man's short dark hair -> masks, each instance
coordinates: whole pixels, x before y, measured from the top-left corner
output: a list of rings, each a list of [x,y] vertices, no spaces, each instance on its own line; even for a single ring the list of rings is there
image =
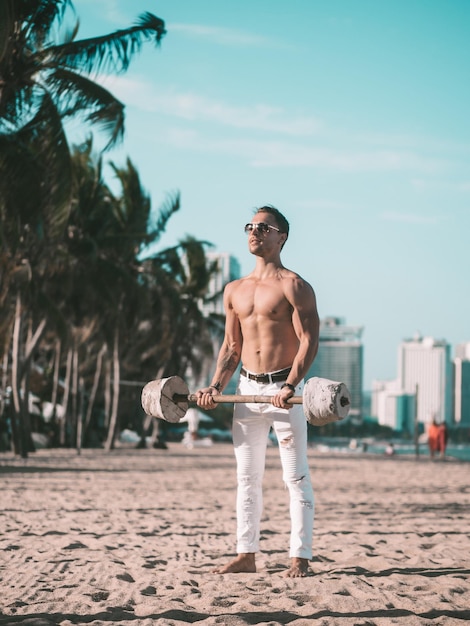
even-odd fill
[[[268,213],[274,217],[276,221],[277,226],[280,228],[281,232],[286,233],[287,237],[289,234],[289,223],[282,213],[278,209],[271,205],[266,205],[255,210],[255,214],[263,212]]]

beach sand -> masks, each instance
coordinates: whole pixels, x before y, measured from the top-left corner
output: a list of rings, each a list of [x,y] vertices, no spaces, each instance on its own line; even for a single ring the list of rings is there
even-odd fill
[[[308,624],[343,625],[454,625],[470,620],[470,464],[461,462],[397,457],[388,458],[363,454],[326,454],[309,450],[316,505],[312,575],[303,579],[285,579],[281,575],[288,563],[289,524],[287,492],[283,486],[277,447],[268,448],[265,482],[261,549],[255,574],[212,574],[212,568],[233,558],[235,546],[235,464],[230,443],[188,450],[179,443],[170,443],[168,450],[120,448],[108,453],[101,450],[83,450],[79,457],[74,450],[39,450],[24,461],[10,454],[0,454],[0,624],[142,626],[187,624],[240,626],[254,624],[304,626]]]

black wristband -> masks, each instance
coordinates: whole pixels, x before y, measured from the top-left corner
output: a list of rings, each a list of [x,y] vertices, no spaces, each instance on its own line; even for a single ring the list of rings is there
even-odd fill
[[[214,388],[219,394],[220,392],[221,383],[219,382],[215,383],[217,384],[212,384],[211,383],[210,388]]]
[[[294,394],[296,389],[295,386],[291,384],[286,382],[281,387],[282,390],[284,387],[288,387]]]

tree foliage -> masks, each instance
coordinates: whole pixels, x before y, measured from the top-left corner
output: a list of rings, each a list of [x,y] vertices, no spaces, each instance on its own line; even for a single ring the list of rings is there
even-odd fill
[[[66,10],[74,9],[71,0],[0,0],[0,357],[2,361],[2,393],[0,397],[0,423],[9,417],[15,452],[24,456],[33,449],[30,420],[36,415],[29,405],[31,390],[52,409],[50,424],[56,424],[55,443],[79,447],[95,433],[95,440],[111,449],[120,418],[141,417],[138,387],[126,387],[123,382],[142,381],[168,374],[198,373],[211,350],[211,320],[201,312],[211,271],[205,262],[204,248],[209,244],[188,237],[176,246],[146,258],[145,251],[159,240],[171,216],[180,209],[179,193],[168,198],[156,215],[130,158],[123,167],[111,164],[121,190],[113,194],[103,177],[102,155],[94,155],[92,140],[70,150],[63,122],[74,115],[105,132],[110,148],[124,133],[124,106],[94,78],[100,70],[123,72],[146,40],[159,45],[166,31],[163,20],[146,12],[130,27],[105,36],[78,40],[78,19],[71,31],[58,36]]]

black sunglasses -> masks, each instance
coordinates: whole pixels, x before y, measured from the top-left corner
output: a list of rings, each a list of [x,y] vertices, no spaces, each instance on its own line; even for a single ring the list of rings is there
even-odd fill
[[[257,223],[247,223],[244,228],[245,233],[249,234],[255,230],[263,234],[267,234],[270,230],[274,230],[278,232],[281,232],[279,228],[273,226],[263,222]]]

